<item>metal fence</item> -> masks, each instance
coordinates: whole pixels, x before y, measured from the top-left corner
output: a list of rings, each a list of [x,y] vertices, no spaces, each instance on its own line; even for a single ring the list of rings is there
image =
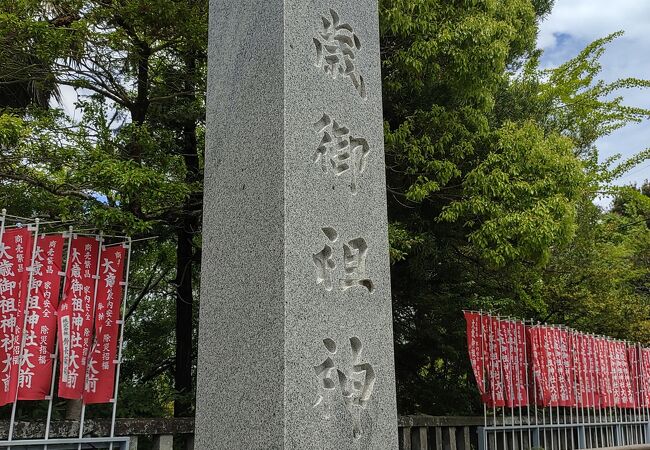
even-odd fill
[[[477,428],[478,438],[478,450],[520,450],[535,449],[568,450],[632,446],[650,443],[650,432],[649,423],[641,417],[635,417],[632,413],[616,416],[610,413],[598,417],[601,422],[591,421],[581,416],[564,419],[563,417],[558,418],[553,424],[541,422],[537,423],[520,423],[507,421],[500,423],[486,425]]]
[[[537,424],[533,416],[530,425],[524,417],[522,422],[501,417],[485,419],[484,417],[455,417],[409,416],[400,417],[399,427],[400,439],[400,450],[522,450],[535,449],[558,450],[587,449],[650,445],[650,424],[641,417],[630,416],[617,419],[614,415],[602,415],[602,422],[596,422],[580,416],[571,418],[567,415],[567,422],[555,419],[553,424],[542,422],[543,418],[541,413]]]
[[[483,417],[425,416],[425,415],[399,417],[399,450],[495,450],[541,448],[561,450],[575,448],[598,448],[616,446],[628,446],[632,449],[648,443],[648,423],[613,422],[607,423],[571,423],[550,425],[515,423],[488,420],[487,427]],[[114,449],[138,450],[138,446],[155,450],[194,450],[194,420],[190,418],[162,419],[116,419]],[[83,448],[108,448],[105,441],[96,437],[108,435],[111,424],[111,420],[86,420],[85,437],[92,446]],[[45,426],[44,422],[17,422],[15,432],[19,441],[14,441],[11,448],[15,450],[22,449],[29,438],[42,435]],[[51,428],[53,441],[78,436],[79,421],[54,421]],[[9,422],[0,422],[0,440],[7,435]],[[39,450],[44,447],[41,441],[39,446],[31,447]],[[47,448],[77,448],[76,446],[52,447]],[[7,448],[6,444],[0,448]]]

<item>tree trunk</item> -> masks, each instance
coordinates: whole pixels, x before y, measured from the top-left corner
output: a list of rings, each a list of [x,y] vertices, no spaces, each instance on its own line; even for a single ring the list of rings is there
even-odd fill
[[[180,395],[174,406],[174,413],[175,417],[193,415],[191,392],[192,392],[193,332],[193,265],[195,258],[193,238],[199,230],[200,220],[195,213],[197,200],[201,198],[200,194],[191,194],[184,205],[181,225],[177,230],[177,257],[176,336],[176,356],[175,389]],[[183,125],[183,156],[186,169],[186,183],[194,183],[200,181],[201,176],[199,162],[197,132],[197,119],[190,115]],[[185,91],[193,93],[195,89],[196,56],[191,54],[186,56],[186,68]],[[195,97],[192,93],[189,97],[189,104],[194,105]]]
[[[193,347],[192,343],[193,331],[193,288],[192,284],[193,256],[192,234],[183,227],[177,230],[177,269],[176,284],[177,288],[176,295],[176,346],[175,369],[175,389],[179,395],[174,404],[174,416],[179,417],[192,415],[192,402],[190,397],[192,390],[192,367]]]

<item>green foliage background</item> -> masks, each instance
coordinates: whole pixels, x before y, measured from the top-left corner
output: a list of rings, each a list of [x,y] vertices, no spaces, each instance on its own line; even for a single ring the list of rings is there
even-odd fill
[[[395,339],[399,407],[401,413],[470,414],[481,412],[467,357],[462,309],[474,309],[568,325],[585,331],[650,342],[650,186],[617,188],[613,183],[621,174],[649,158],[650,152],[642,149],[631,159],[599,161],[596,141],[628,123],[647,120],[650,111],[627,105],[621,96],[627,88],[648,88],[647,80],[627,79],[606,83],[599,78],[601,54],[619,33],[595,41],[573,59],[552,70],[540,70],[536,40],[539,23],[551,11],[553,0],[380,0],[380,17]],[[120,416],[192,415],[200,261],[207,32],[207,0],[0,0],[0,201],[12,214],[74,221],[92,228],[157,238],[135,245]],[[73,118],[55,102],[62,88],[75,89],[79,97]],[[593,204],[599,194],[614,197],[613,209],[604,211]],[[39,417],[40,406],[22,407],[21,415]],[[99,407],[90,414],[103,415],[108,411]],[[65,404],[59,404],[57,414],[65,414]]]

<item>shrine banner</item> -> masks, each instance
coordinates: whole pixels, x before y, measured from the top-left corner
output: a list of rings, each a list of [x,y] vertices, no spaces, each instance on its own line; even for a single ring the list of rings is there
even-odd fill
[[[585,406],[588,400],[587,390],[585,376],[585,356],[581,355],[580,344],[582,335],[575,333],[570,333],[569,336],[571,357],[572,361],[572,378],[575,389],[574,396],[575,394],[575,406]]]
[[[552,336],[553,336],[556,366],[557,386],[558,397],[556,406],[561,406],[570,407],[575,405],[575,399],[574,384],[572,376],[572,360],[570,352],[570,335],[567,330],[559,328],[552,328]]]
[[[598,381],[599,399],[599,407],[606,408],[615,406],[614,384],[610,364],[610,347],[607,339],[600,337],[595,338],[596,358],[596,377]]]
[[[547,406],[557,397],[557,390],[554,383],[555,377],[555,362],[548,357],[549,352],[547,348],[550,343],[547,337],[547,328],[539,326],[534,326],[527,329],[528,343],[528,348],[532,365],[533,387],[535,390],[535,399],[538,405]]]
[[[639,352],[640,360],[639,367],[640,391],[641,405],[639,406],[646,407],[650,407],[650,349],[644,348],[639,348]]]
[[[484,323],[487,327],[487,338],[488,386],[484,403],[492,407],[498,407],[505,406],[504,385],[504,374],[501,350],[502,350],[500,331],[500,321],[496,318],[487,315]]]
[[[92,343],[93,321],[98,264],[100,248],[98,239],[94,237],[86,237],[74,235],[71,240],[69,261],[67,262],[66,279],[63,298],[58,309],[60,377],[58,387],[58,394],[60,398],[75,399],[82,399],[87,362]]]
[[[33,244],[33,234],[26,228],[17,228],[9,230],[4,230],[0,244],[0,362],[2,366],[0,390],[0,406],[15,402],[18,385],[18,363],[20,356],[25,305],[27,296],[29,273],[27,269],[31,263],[31,256]]]
[[[95,339],[87,370],[84,397],[84,403],[109,403],[114,395],[114,387],[117,352],[121,299],[123,287],[125,260],[125,247],[121,245],[105,248],[102,253],[102,260],[96,303],[95,326]]]
[[[43,235],[38,238],[36,250],[33,260],[34,269],[31,294],[28,301],[23,356],[21,363],[20,382],[18,400],[43,400],[49,395],[52,373],[52,356],[56,338],[57,320],[56,313],[59,303],[60,281],[60,273],[62,269],[62,262],[64,239],[60,233],[56,235]]]
[[[615,381],[615,385],[614,392],[618,392],[618,399],[616,406],[620,408],[634,408],[636,403],[633,391],[628,359],[627,347],[625,343],[621,341],[610,341],[610,346],[613,368],[613,377]]]
[[[640,365],[640,348],[635,345],[627,347],[627,358],[630,375],[631,386],[634,400],[636,407],[643,407],[643,399],[641,394]]]
[[[555,334],[555,329],[550,327],[545,326],[541,328],[541,334],[544,358],[542,361],[546,369],[546,375],[550,397],[549,395],[548,403],[543,404],[546,406],[559,406],[559,385],[560,371],[558,353],[555,346],[558,344]]]
[[[507,401],[508,406],[513,407],[525,406],[528,405],[528,398],[526,386],[526,364],[527,358],[525,340],[526,339],[525,326],[522,322],[514,321],[507,321],[505,340],[509,345],[509,351],[511,362],[511,377],[510,388],[506,389]]]
[[[598,394],[595,376],[594,349],[594,341],[591,336],[579,333],[572,333],[571,339],[573,351],[573,360],[574,376],[576,388],[576,401],[578,406],[590,408],[598,405]]]
[[[486,395],[485,376],[486,362],[484,348],[483,317],[480,313],[464,312],[464,316],[466,321],[466,326],[468,353],[473,373],[480,393],[482,398]]]
[[[484,403],[492,407],[520,407],[529,405],[533,401],[542,406],[601,408],[620,408],[625,409],[650,407],[650,350],[608,338],[579,333],[557,326],[527,326],[521,321],[504,320],[496,317],[466,311],[468,347],[471,365]],[[533,391],[528,392],[528,381]]]
[[[500,348],[501,369],[503,378],[505,406],[511,407],[514,402],[514,379],[513,374],[515,373],[514,366],[514,356],[512,353],[512,348],[508,340],[509,334],[510,322],[506,320],[498,320],[497,337]]]

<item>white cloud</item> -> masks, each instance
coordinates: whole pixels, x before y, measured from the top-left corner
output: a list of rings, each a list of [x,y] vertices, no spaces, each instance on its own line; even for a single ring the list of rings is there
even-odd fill
[[[647,27],[650,22],[650,1],[644,0],[556,0],[552,13],[541,25],[537,45],[545,51],[542,63],[544,67],[554,67],[573,57],[590,42],[622,29],[626,34],[610,44],[601,60],[603,68],[601,76],[604,80],[609,81],[627,77],[650,78],[650,34]],[[596,142],[603,159],[619,152],[625,158],[650,147],[650,122],[630,125]],[[650,89],[643,90],[631,90],[620,92],[626,104],[650,108]],[[650,179],[650,161],[638,166],[620,180],[618,184],[640,183],[646,179]]]
[[[624,30],[629,39],[642,39],[648,41],[647,34],[647,26],[650,15],[650,2],[643,0],[556,0],[552,13],[541,26],[539,43],[542,48],[546,48],[554,46],[554,33],[567,33],[581,40],[591,41],[597,38],[619,30]]]

